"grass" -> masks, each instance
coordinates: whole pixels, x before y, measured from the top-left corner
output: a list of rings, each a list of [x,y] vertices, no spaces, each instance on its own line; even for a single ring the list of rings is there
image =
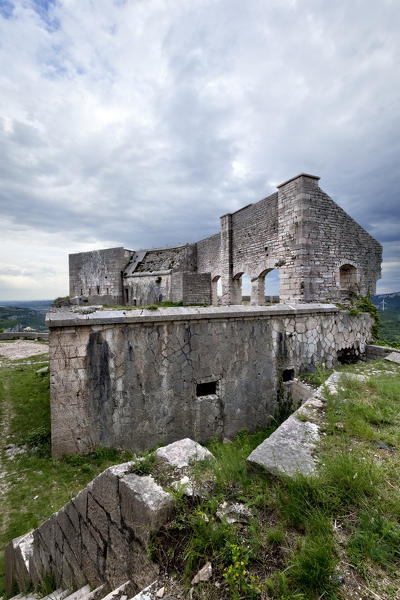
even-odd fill
[[[378,597],[384,600],[395,600],[400,584],[400,496],[398,492],[398,478],[400,463],[400,368],[383,361],[344,367],[338,394],[325,393],[327,401],[325,434],[319,452],[321,464],[317,475],[312,477],[276,478],[247,470],[245,460],[249,453],[272,432],[272,428],[253,433],[241,432],[228,444],[214,439],[207,445],[217,460],[200,464],[195,468],[194,477],[204,484],[213,480],[212,491],[191,502],[181,489],[171,491],[176,499],[175,518],[153,540],[150,554],[160,563],[162,572],[174,573],[189,587],[193,575],[210,559],[213,569],[212,580],[194,587],[192,598],[247,600],[343,600],[347,598]],[[124,461],[131,457],[114,450],[100,448],[90,456],[71,456],[55,461],[49,455],[49,422],[48,375],[36,375],[37,364],[28,365],[15,362],[12,367],[1,371],[0,388],[0,417],[9,424],[4,443],[29,444],[30,450],[11,461],[2,453],[9,489],[0,511],[3,521],[0,538],[1,550],[8,540],[34,527],[62,505],[98,473],[112,463]],[[254,515],[242,523],[231,523],[219,513],[223,501],[243,503]],[[154,465],[154,454],[148,453],[135,467],[141,475],[151,473]],[[364,375],[363,381],[351,377],[352,372]]]
[[[112,464],[123,462],[131,458],[133,454],[100,447],[93,454],[86,456],[67,456],[60,460],[52,459],[50,453],[50,429],[49,374],[36,374],[46,356],[41,355],[28,359],[33,364],[22,364],[18,360],[0,369],[0,417],[2,432],[0,443],[1,460],[8,489],[5,496],[0,496],[0,597],[4,592],[4,565],[3,552],[9,540],[34,528],[62,506],[99,473]],[[27,451],[11,460],[5,454],[7,444],[28,445]]]

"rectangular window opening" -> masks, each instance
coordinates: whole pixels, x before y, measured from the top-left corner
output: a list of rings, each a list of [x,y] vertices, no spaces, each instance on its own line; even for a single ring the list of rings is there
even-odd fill
[[[294,369],[292,368],[288,368],[290,369],[285,369],[282,374],[282,378],[283,382],[287,382],[293,380],[294,378]]]
[[[215,395],[217,392],[217,386],[218,382],[216,381],[209,381],[211,382],[198,383],[196,386],[196,396],[199,397],[211,395]]]

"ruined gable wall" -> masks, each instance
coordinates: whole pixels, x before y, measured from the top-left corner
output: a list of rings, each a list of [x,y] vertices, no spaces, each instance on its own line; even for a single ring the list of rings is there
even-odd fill
[[[212,278],[223,275],[222,274],[220,254],[221,234],[217,233],[196,243],[197,251],[197,269],[199,273],[210,272]]]
[[[143,260],[138,265],[134,273],[164,271],[166,270],[177,271],[183,270],[188,271],[194,271],[196,268],[197,257],[196,256],[196,244],[187,244],[183,246],[160,249],[148,250]]]
[[[338,350],[351,347],[362,351],[370,337],[371,315],[352,316],[333,307],[316,306],[292,308],[282,305],[277,315],[277,308],[179,308],[154,311],[132,311],[131,316],[115,311],[97,318],[95,313],[64,318],[53,316],[47,322],[50,329],[50,350],[52,445],[54,455],[89,452],[99,445],[141,450],[186,437],[206,442],[214,435],[231,437],[241,429],[255,430],[267,424],[278,409],[278,386],[283,369],[292,368],[297,373],[314,367],[323,361],[329,367],[335,364]],[[196,384],[217,381],[216,394],[198,397]]]
[[[341,301],[340,275],[339,270],[341,265],[348,263],[356,267],[360,294],[375,293],[377,280],[381,275],[382,246],[371,236],[324,192],[319,188],[312,191],[310,195],[301,199],[302,207],[302,233],[303,245],[306,251],[302,258],[302,268],[304,275],[305,288],[304,292],[306,301]]]
[[[277,199],[277,193],[232,214],[232,251],[233,277],[241,272],[246,273],[252,277],[258,277],[263,270],[273,267],[280,257],[280,248],[278,226]]]
[[[123,303],[123,296],[121,271],[124,269],[132,254],[132,252],[121,247],[78,253],[69,255],[69,270],[70,296],[87,296],[92,303],[99,299],[103,302],[118,303]]]

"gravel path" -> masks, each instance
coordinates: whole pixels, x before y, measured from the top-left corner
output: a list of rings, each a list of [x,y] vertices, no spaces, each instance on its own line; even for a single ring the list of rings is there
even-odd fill
[[[0,344],[0,355],[10,360],[14,360],[21,359],[36,355],[42,354],[48,352],[48,345],[39,342],[22,340],[18,340],[14,342],[5,342]]]

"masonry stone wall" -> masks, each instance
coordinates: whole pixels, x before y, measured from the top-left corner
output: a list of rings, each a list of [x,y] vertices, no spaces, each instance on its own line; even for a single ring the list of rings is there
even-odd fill
[[[91,303],[102,303],[101,296],[107,297],[107,302],[112,304],[114,296],[128,304],[133,285],[138,289],[136,296],[156,296],[156,288],[148,292],[149,282],[132,282],[131,278],[142,273],[156,275],[162,272],[211,273],[211,304],[218,304],[217,281],[221,280],[222,288],[221,304],[242,304],[242,275],[247,274],[251,280],[251,305],[262,305],[265,301],[265,277],[272,269],[278,269],[280,280],[280,301],[285,302],[340,302],[355,293],[363,295],[375,293],[377,280],[381,275],[382,247],[319,187],[319,177],[301,174],[278,186],[278,192],[220,218],[220,232],[196,243],[174,247],[132,252],[120,248],[70,255],[70,290],[72,295],[87,295]],[[189,305],[189,300],[183,296],[178,300]],[[121,286],[121,270],[123,270],[124,291]],[[171,292],[175,299],[177,293]]]
[[[221,218],[221,236],[212,236],[198,243],[198,266],[211,271],[212,279],[221,276],[223,288],[222,304],[241,304],[241,274],[249,275],[252,281],[252,304],[263,304],[265,275],[276,267],[280,272],[280,301],[315,302],[340,301],[357,291],[363,295],[375,293],[377,280],[381,275],[382,246],[359,225],[318,186],[318,177],[303,174],[279,186],[278,192],[260,201]],[[352,265],[356,270],[357,285],[350,289],[341,287],[340,268],[344,265]]]
[[[73,254],[69,254],[69,292],[70,296],[84,296],[88,298],[89,302],[95,304],[99,303],[119,304],[123,304],[122,273],[133,252],[120,247]]]
[[[144,273],[140,272],[128,278],[124,281],[125,301],[126,305],[145,305],[154,304],[165,301],[170,301],[172,292],[171,287],[171,271],[162,271],[155,274],[151,273]]]
[[[183,300],[183,305],[200,304],[211,304],[211,278],[210,273],[196,273],[183,271],[172,274],[172,281],[171,300],[174,302],[180,302]]]
[[[156,272],[166,270],[177,271],[181,270],[186,271],[194,271],[196,268],[196,244],[186,244],[182,246],[172,248],[156,249],[146,251],[144,258],[138,265],[135,272]]]
[[[84,315],[72,312],[50,312],[47,321],[50,331],[50,364],[52,447],[54,455],[89,452],[99,445],[141,450],[184,437],[205,441],[214,435],[230,437],[243,427],[252,431],[266,424],[279,409],[279,390],[283,372],[287,369],[295,374],[315,368],[317,362],[332,366],[337,360],[338,352],[351,347],[355,353],[362,353],[369,338],[372,320],[369,315],[351,316],[331,305],[290,306],[279,305],[270,307],[190,308],[160,309],[156,311],[103,311]],[[211,384],[205,396],[203,384]]]

